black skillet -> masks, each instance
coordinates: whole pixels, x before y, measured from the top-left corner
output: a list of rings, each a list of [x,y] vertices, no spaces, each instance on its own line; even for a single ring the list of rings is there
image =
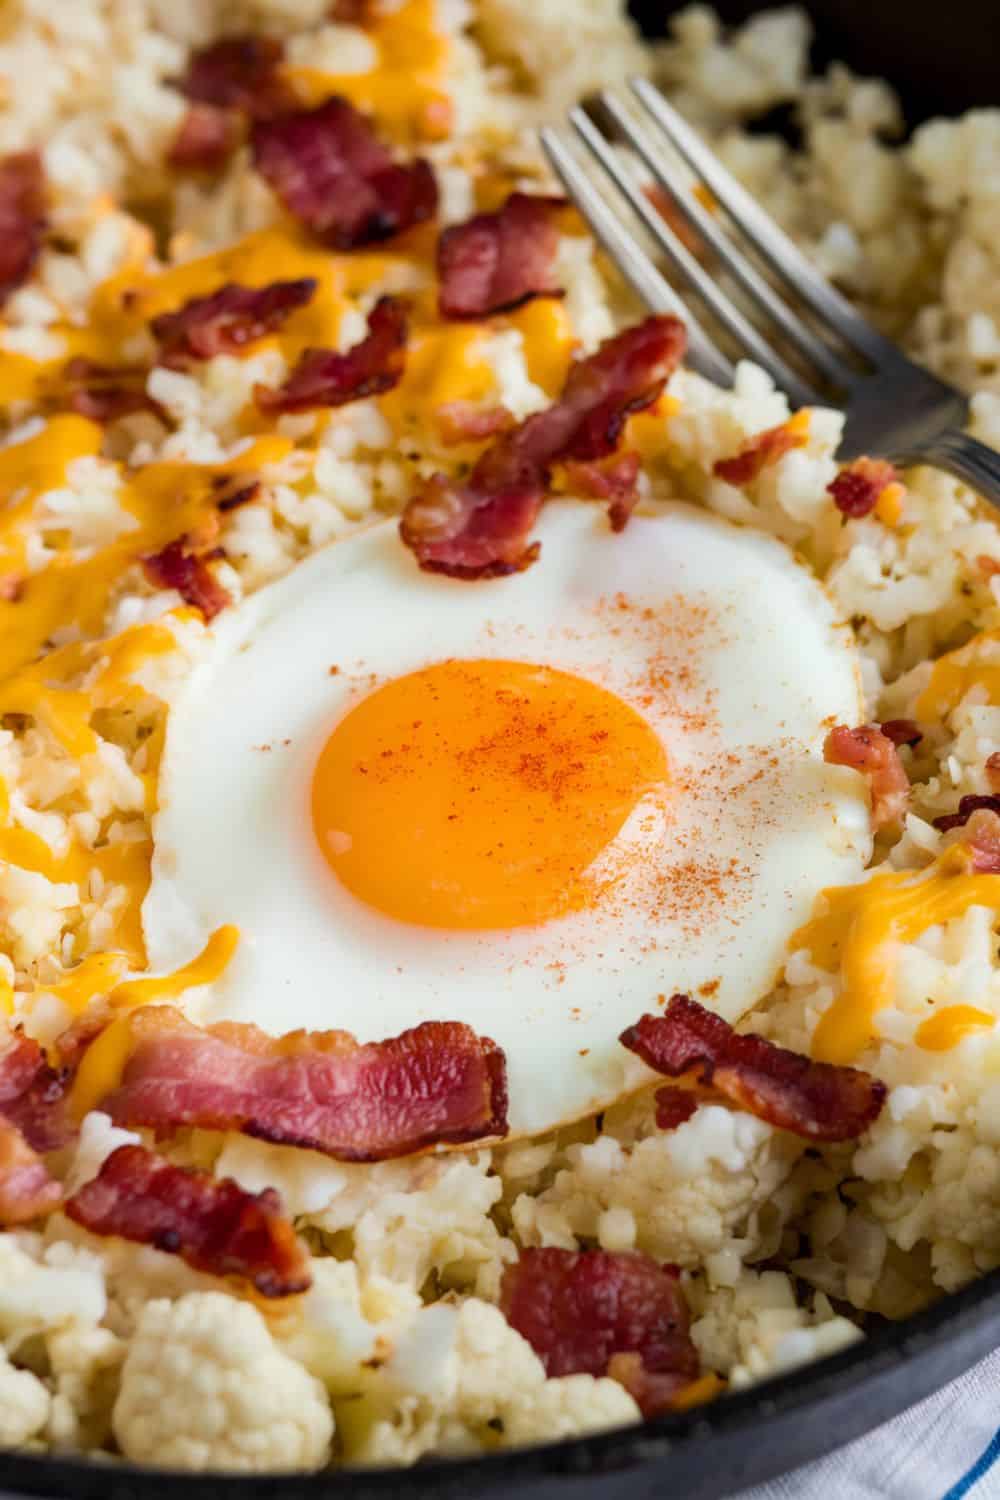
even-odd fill
[[[490,1493],[534,1500],[715,1500],[813,1459],[873,1428],[947,1383],[1000,1343],[1000,1278],[998,1271],[904,1323],[883,1326],[848,1350],[685,1415],[663,1418],[629,1430],[478,1459],[428,1462],[407,1471],[345,1471],[319,1476],[255,1477],[199,1476],[17,1454],[0,1456],[0,1500],[31,1496],[57,1500],[390,1500],[463,1500]],[[807,5],[818,33],[813,58],[819,65],[835,57],[896,84],[912,122],[932,113],[1000,103],[1000,82],[993,43],[994,0],[813,0]],[[651,36],[662,30],[665,15],[679,6],[659,0],[636,0],[631,9]],[[714,0],[725,19],[739,20],[764,7],[753,0]]]

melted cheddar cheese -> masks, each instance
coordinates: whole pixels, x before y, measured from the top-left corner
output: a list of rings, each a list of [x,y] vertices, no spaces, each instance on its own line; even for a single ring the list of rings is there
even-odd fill
[[[918,720],[930,723],[939,722],[946,718],[973,688],[981,689],[983,701],[993,705],[1000,705],[1000,629],[981,633],[961,647],[940,657],[934,664],[929,680],[915,706]]]
[[[915,875],[910,872],[880,872],[858,885],[834,888],[824,892],[825,911],[791,935],[790,948],[806,950],[815,964],[841,976],[841,991],[816,1025],[811,1052],[819,1060],[840,1064],[853,1062],[876,1036],[875,1016],[894,1002],[896,956],[900,945],[915,940],[931,927],[961,917],[972,907],[983,907],[1000,917],[1000,879],[994,874],[970,874],[960,845],[948,849],[928,870]],[[931,1041],[920,1044],[935,1049],[935,1039],[950,1035],[959,1040],[958,1030],[941,1023],[940,1029],[930,1031]]]

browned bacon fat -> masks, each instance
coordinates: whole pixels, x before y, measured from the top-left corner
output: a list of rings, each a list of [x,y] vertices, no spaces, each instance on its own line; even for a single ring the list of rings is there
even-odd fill
[[[529,417],[486,449],[463,484],[436,474],[408,504],[401,522],[401,536],[423,569],[466,579],[500,576],[522,570],[538,556],[538,544],[530,543],[530,532],[546,495],[553,464],[568,460],[591,462],[614,453],[629,415],[654,403],[682,357],[686,340],[683,324],[673,317],[651,317],[603,343],[594,354],[573,364],[560,397],[551,407]]]
[[[319,348],[306,349],[282,387],[272,388],[259,385],[255,387],[255,400],[261,410],[270,413],[297,413],[327,407],[334,407],[385,392],[397,384],[405,367],[405,351],[408,327],[407,304],[400,298],[383,296],[368,315],[366,336],[345,353]]]
[[[229,593],[215,576],[203,555],[188,546],[186,539],[182,537],[174,540],[158,552],[142,558],[143,569],[150,583],[159,588],[176,590],[185,602],[201,611],[206,621],[211,620],[231,602]]]
[[[658,1072],[674,1078],[695,1071],[698,1081],[768,1123],[812,1140],[843,1141],[859,1136],[878,1116],[886,1096],[885,1085],[862,1070],[818,1062],[753,1035],[739,1034],[724,1020],[684,995],[674,995],[662,1015],[646,1015],[621,1035],[620,1042]]]
[[[194,1268],[218,1276],[235,1276],[247,1280],[259,1296],[278,1298],[305,1291],[311,1284],[307,1256],[283,1210],[279,1194],[271,1188],[257,1194],[247,1192],[230,1178],[215,1179],[209,1172],[178,1167],[141,1145],[125,1145],[115,1150],[104,1162],[97,1177],[80,1188],[64,1205],[67,1216],[98,1236],[114,1235],[177,1255]]]
[[[889,485],[898,482],[898,475],[892,464],[885,461],[862,457],[844,467],[828,485],[827,490],[832,497],[838,509],[848,518],[862,518],[873,511],[880,496]]]
[[[829,764],[849,767],[862,773],[869,782],[872,823],[876,830],[900,820],[906,811],[909,795],[909,780],[894,741],[876,724],[866,724],[853,729],[839,724],[829,732],[824,743],[824,760]]]
[[[615,1372],[614,1360],[630,1354],[641,1360],[642,1386],[630,1378],[628,1383],[648,1417],[669,1407],[671,1397],[698,1374],[699,1358],[689,1334],[689,1312],[675,1273],[642,1253],[593,1250],[578,1253],[556,1248],[523,1249],[516,1264],[505,1268],[499,1304],[510,1325],[530,1343],[551,1377],[585,1372],[598,1377]]]
[[[387,1041],[361,1045],[345,1032],[296,1032],[274,1039],[250,1024],[223,1023],[201,1031],[168,1006],[140,1009],[131,1018],[133,1048],[120,1085],[102,1105],[117,1123],[166,1131],[186,1126],[237,1130],[260,1139],[314,1149],[346,1161],[370,1161],[400,1156],[433,1144],[465,1142],[506,1133],[506,1071],[503,1053],[493,1042],[460,1023],[426,1022]]]
[[[734,486],[744,486],[758,477],[764,469],[793,449],[805,445],[808,435],[808,428],[800,424],[794,419],[757,434],[751,438],[731,457],[718,460],[713,464],[713,474]]]
[[[6,1227],[25,1223],[38,1216],[53,1211],[62,1197],[61,1185],[51,1177],[45,1163],[17,1128],[0,1118],[0,1225]]]
[[[147,392],[148,368],[138,365],[108,366],[97,363],[83,356],[74,356],[63,367],[60,378],[62,395],[73,411],[96,422],[108,423],[140,411],[149,411],[157,415],[162,414],[159,406]]]
[[[498,212],[478,214],[443,231],[437,245],[437,269],[439,281],[439,309],[442,317],[453,319],[478,318],[516,308],[535,297],[563,295],[553,270],[559,241],[553,213],[563,206],[562,199],[512,192]]]
[[[254,121],[251,137],[254,164],[291,214],[324,243],[343,250],[388,238],[432,217],[437,207],[437,184],[429,163],[421,157],[406,165],[395,162],[388,148],[376,137],[368,120],[345,99],[334,96],[315,109],[290,111]]]
[[[0,305],[27,280],[40,253],[46,226],[45,199],[45,185],[41,155],[36,151],[25,151],[0,156]]]
[[[188,108],[167,153],[167,164],[178,170],[209,173],[219,171],[242,140],[245,130],[243,118],[239,111],[208,104],[192,103]]]
[[[157,316],[151,323],[151,329],[160,346],[159,362],[174,368],[183,368],[192,362],[210,359],[215,355],[238,353],[248,344],[277,330],[295,310],[307,304],[314,295],[317,283],[312,277],[275,282],[261,288],[252,288],[229,282],[210,295],[189,300],[177,310]]]

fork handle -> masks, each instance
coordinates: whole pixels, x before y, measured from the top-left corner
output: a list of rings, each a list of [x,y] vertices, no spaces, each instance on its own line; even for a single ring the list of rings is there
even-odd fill
[[[912,456],[915,461],[927,463],[940,468],[967,484],[979,494],[994,504],[1000,506],[1000,453],[955,428],[946,430]]]

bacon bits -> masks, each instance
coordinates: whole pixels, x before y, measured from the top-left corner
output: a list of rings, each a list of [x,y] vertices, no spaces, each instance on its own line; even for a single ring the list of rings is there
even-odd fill
[[[307,304],[313,298],[317,283],[313,277],[274,282],[259,289],[228,282],[210,295],[192,299],[175,311],[162,314],[151,320],[151,329],[160,346],[160,363],[175,368],[184,368],[193,362],[209,359],[216,355],[238,353],[248,344],[277,330],[295,310]]]
[[[671,1397],[698,1374],[700,1360],[690,1337],[687,1305],[675,1274],[642,1253],[593,1250],[577,1253],[558,1248],[522,1249],[518,1262],[504,1270],[499,1304],[509,1324],[531,1344],[550,1377],[586,1372],[595,1376],[627,1374],[626,1383],[648,1417],[669,1408]],[[626,1368],[616,1364],[622,1356],[633,1356]]]
[[[240,143],[244,133],[244,123],[239,111],[220,108],[210,104],[193,104],[189,105],[167,154],[167,164],[175,170],[212,173],[220,170]]]
[[[483,407],[470,402],[458,401],[440,405],[435,413],[440,440],[447,446],[478,442],[510,430],[515,424],[515,419],[507,408],[502,405]]]
[[[882,733],[898,748],[905,746],[914,747],[922,740],[923,734],[919,726],[915,721],[906,719],[883,721],[879,727]]]
[[[898,482],[898,475],[892,464],[885,461],[862,457],[844,467],[827,486],[827,492],[832,496],[837,507],[845,517],[855,519],[865,517],[873,511],[881,494],[891,484]]]
[[[655,1093],[655,1120],[658,1128],[667,1131],[675,1129],[692,1117],[698,1108],[699,1101],[697,1095],[692,1091],[665,1085]]]
[[[662,1015],[646,1015],[621,1035],[620,1042],[658,1072],[675,1078],[696,1070],[698,1082],[724,1096],[733,1103],[773,1125],[812,1140],[835,1142],[853,1139],[862,1133],[880,1113],[887,1091],[884,1084],[862,1070],[818,1062],[753,1035],[738,1033],[724,1020],[684,995],[674,995]]]
[[[563,206],[563,199],[513,192],[498,212],[478,214],[443,231],[438,241],[439,312],[443,318],[457,319],[478,318],[514,309],[535,297],[564,295],[554,277],[554,263],[559,241],[553,213]]]
[[[204,556],[189,547],[184,537],[174,540],[157,553],[142,558],[143,569],[148,580],[154,587],[176,590],[185,602],[201,611],[206,621],[211,620],[231,602],[229,593],[211,571]]]
[[[133,1048],[119,1088],[101,1104],[117,1123],[168,1131],[188,1126],[237,1130],[260,1139],[317,1150],[345,1161],[372,1161],[401,1156],[438,1143],[459,1143],[507,1134],[506,1066],[502,1050],[461,1023],[426,1022],[387,1041],[361,1045],[345,1032],[294,1032],[277,1039],[250,1025],[223,1023],[201,1031],[174,1009],[160,1005],[135,1012],[131,1019]]]
[[[161,408],[147,392],[148,369],[144,366],[106,366],[77,355],[68,361],[61,373],[62,391],[67,404],[78,414],[103,425],[140,411],[148,411],[162,417]]]
[[[529,417],[486,449],[463,484],[436,474],[407,505],[400,526],[402,540],[414,553],[421,568],[466,579],[502,576],[525,569],[538,555],[538,544],[530,543],[530,533],[546,495],[554,463],[569,460],[591,463],[615,451],[628,416],[654,403],[682,356],[687,340],[682,322],[672,317],[652,317],[604,342],[594,354],[573,364],[559,399],[550,407]]]
[[[961,843],[968,852],[970,874],[1000,874],[1000,795],[988,794],[965,795],[960,799],[957,812],[934,819],[934,826],[945,834],[963,828]]]
[[[934,826],[941,831],[946,832],[966,825],[973,814],[981,810],[987,810],[1000,815],[1000,795],[988,794],[973,794],[961,797],[956,813],[938,817],[933,820]]]
[[[12,293],[26,282],[40,253],[46,228],[45,183],[40,152],[30,150],[0,156],[0,307]]]
[[[142,1145],[125,1145],[115,1150],[102,1165],[97,1177],[80,1188],[64,1205],[67,1216],[98,1236],[114,1235],[177,1255],[193,1268],[218,1276],[235,1276],[247,1280],[258,1294],[271,1300],[306,1291],[311,1284],[307,1256],[284,1212],[279,1194],[271,1188],[253,1195],[228,1178],[215,1180],[209,1172],[175,1166]]]
[[[186,72],[176,85],[187,98],[197,103],[240,110],[252,115],[271,112],[288,104],[288,88],[281,82],[279,70],[284,57],[284,44],[277,38],[254,35],[237,35],[223,38],[191,53]]]
[[[569,461],[566,465],[566,476],[570,486],[583,495],[608,501],[608,515],[612,530],[622,532],[639,499],[638,480],[640,469],[639,454],[628,451],[602,464]]]
[[[755,480],[765,468],[776,462],[791,450],[804,446],[808,440],[808,422],[802,420],[808,413],[799,413],[788,421],[758,434],[747,441],[734,456],[714,462],[713,469],[715,476],[734,486],[743,486]]]
[[[325,243],[340,250],[384,240],[432,217],[437,207],[437,185],[430,164],[420,157],[407,165],[396,163],[369,123],[346,99],[334,96],[315,109],[287,112],[255,121],[250,135],[254,164],[295,219]]]
[[[0,1118],[0,1225],[7,1227],[25,1223],[38,1216],[52,1211],[62,1199],[61,1185],[51,1177],[44,1162],[16,1128]]]
[[[868,779],[870,791],[872,823],[875,831],[899,821],[905,813],[909,796],[909,780],[893,739],[875,724],[866,724],[852,730],[844,725],[837,726],[829,732],[824,743],[824,759],[828,764],[847,766],[860,772]]]
[[[255,401],[262,411],[273,414],[302,412],[341,405],[385,392],[398,384],[405,367],[405,351],[408,329],[407,305],[402,299],[384,295],[368,315],[368,331],[365,337],[345,353],[324,349],[306,349],[282,386],[275,389],[259,385],[255,387]]]

